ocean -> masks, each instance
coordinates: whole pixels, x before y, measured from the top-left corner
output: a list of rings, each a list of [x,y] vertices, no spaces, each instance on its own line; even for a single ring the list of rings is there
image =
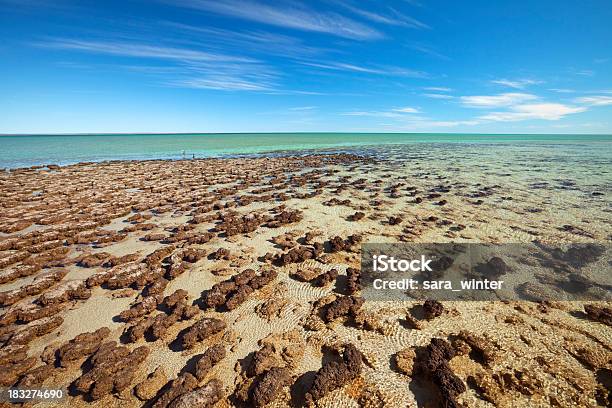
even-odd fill
[[[250,155],[269,153],[307,151],[333,151],[366,152],[377,146],[378,153],[385,153],[381,146],[410,146],[410,150],[426,151],[435,147],[443,147],[451,152],[466,147],[477,147],[498,150],[502,155],[510,149],[538,149],[547,157],[552,155],[565,157],[576,155],[575,159],[593,160],[595,164],[611,166],[612,160],[612,135],[571,135],[485,134],[414,134],[382,133],[241,133],[237,134],[97,134],[75,135],[10,135],[0,136],[0,168],[8,169],[48,164],[64,165],[87,161],[169,159],[216,157]]]

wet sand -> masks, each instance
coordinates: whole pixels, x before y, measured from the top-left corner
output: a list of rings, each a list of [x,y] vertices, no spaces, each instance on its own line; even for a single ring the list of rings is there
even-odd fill
[[[612,376],[611,304],[576,302],[442,302],[442,307],[414,302],[361,302],[356,282],[360,260],[359,247],[363,242],[609,242],[611,237],[609,190],[586,179],[567,180],[555,171],[539,180],[499,162],[435,161],[422,157],[364,157],[348,154],[172,161],[109,162],[21,169],[1,174],[0,259],[0,342],[1,385],[68,389],[70,406],[193,406],[195,400],[203,406],[290,406],[353,407],[448,406],[603,406],[610,403]]]

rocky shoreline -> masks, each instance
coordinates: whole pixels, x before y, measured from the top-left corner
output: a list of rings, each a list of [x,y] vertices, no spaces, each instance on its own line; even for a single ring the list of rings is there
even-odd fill
[[[442,406],[604,406],[612,401],[611,304],[503,302],[365,302],[360,296],[359,249],[362,242],[526,242],[536,239],[554,242],[610,241],[606,195],[593,196],[592,217],[576,216],[570,200],[554,200],[546,211],[536,205],[547,202],[547,192],[529,187],[529,180],[508,184],[481,174],[470,182],[454,180],[445,167],[432,168],[413,166],[408,172],[399,161],[378,160],[350,154],[169,161],[117,161],[19,169],[0,174],[0,387],[59,388],[66,390],[71,406],[135,406],[171,407],[202,406],[415,406],[429,400]]]

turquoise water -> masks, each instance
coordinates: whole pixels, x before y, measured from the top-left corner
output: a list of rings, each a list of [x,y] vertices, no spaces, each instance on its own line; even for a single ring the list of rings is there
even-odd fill
[[[575,148],[582,146],[597,150],[605,156],[612,156],[612,135],[532,135],[444,134],[333,133],[290,133],[254,134],[164,134],[156,135],[132,134],[0,136],[0,168],[15,168],[46,164],[58,164],[63,165],[86,161],[149,159],[179,159],[183,157],[214,157],[264,153],[268,152],[331,149],[355,150],[367,146],[430,144],[519,145],[542,145],[548,148],[573,146]]]

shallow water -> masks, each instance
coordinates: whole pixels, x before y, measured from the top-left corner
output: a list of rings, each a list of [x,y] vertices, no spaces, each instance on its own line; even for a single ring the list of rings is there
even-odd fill
[[[443,150],[449,154],[467,147],[475,146],[478,155],[482,152],[505,152],[519,148],[527,154],[531,151],[548,152],[542,156],[541,164],[568,158],[572,161],[583,160],[595,160],[592,165],[610,164],[612,157],[612,135],[512,135],[468,134],[386,134],[364,133],[300,133],[254,134],[181,134],[145,135],[133,134],[0,136],[0,168],[14,168],[53,163],[63,165],[86,161],[149,159],[176,159],[196,157],[213,157],[263,153],[277,151],[293,151],[330,149],[365,150],[378,146],[384,146],[383,150],[396,151],[404,146],[409,154],[429,154],[435,150]]]

